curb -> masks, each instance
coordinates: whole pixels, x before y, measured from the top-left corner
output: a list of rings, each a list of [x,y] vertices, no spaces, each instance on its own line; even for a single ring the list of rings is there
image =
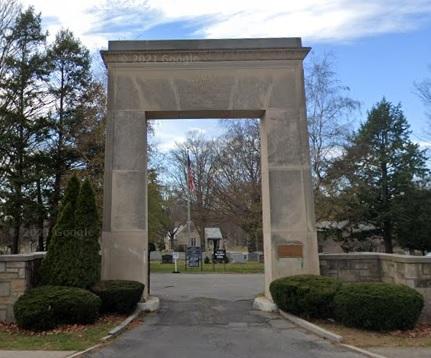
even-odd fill
[[[345,344],[339,344],[342,346],[351,350],[362,354],[371,358],[388,358],[388,357],[377,354],[360,348],[353,346]]]
[[[142,312],[142,311],[139,306],[138,306],[133,313],[118,325],[109,331],[107,336],[103,337],[101,341],[105,341],[110,339],[118,335],[124,331],[130,323],[138,317]]]
[[[101,347],[109,340],[117,336],[126,330],[127,326],[139,316],[143,312],[139,306],[137,306],[136,310],[129,316],[118,325],[109,331],[107,336],[100,338],[101,343],[99,343],[82,351],[72,354],[66,358],[72,358],[79,357],[86,353],[88,353]]]
[[[281,310],[279,310],[280,315],[284,318],[290,321],[300,327],[320,337],[328,340],[340,346],[348,349],[355,352],[371,358],[387,358],[387,357],[350,345],[341,343],[345,339],[341,336],[331,332],[305,320]]]
[[[283,311],[278,310],[282,317],[311,332],[320,337],[328,340],[335,343],[342,343],[343,337],[326,330],[316,325],[298,317]]]
[[[75,353],[69,356],[66,357],[68,358],[72,358],[79,357],[83,354],[90,352],[102,346],[102,344],[100,343],[93,346],[86,349],[86,350]]]

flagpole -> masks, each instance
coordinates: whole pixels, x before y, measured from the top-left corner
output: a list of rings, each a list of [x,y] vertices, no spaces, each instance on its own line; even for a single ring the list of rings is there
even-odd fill
[[[187,224],[189,244],[191,241],[191,215],[190,198],[190,189],[188,189],[188,193],[187,208]]]
[[[187,222],[188,238],[188,242],[191,243],[191,197],[190,184],[190,180],[193,180],[189,177],[191,174],[191,168],[190,170],[191,165],[189,155],[188,156],[188,167],[189,167],[187,171],[187,188],[188,192],[187,201]]]

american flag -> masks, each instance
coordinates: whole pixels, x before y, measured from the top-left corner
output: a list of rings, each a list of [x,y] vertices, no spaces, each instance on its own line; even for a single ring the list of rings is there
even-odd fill
[[[189,154],[187,156],[187,176],[188,188],[190,192],[194,192],[195,190],[195,186],[194,181],[193,174],[191,166],[191,162]]]

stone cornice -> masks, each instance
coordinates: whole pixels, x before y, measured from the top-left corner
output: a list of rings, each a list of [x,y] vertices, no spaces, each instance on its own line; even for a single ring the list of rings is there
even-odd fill
[[[297,48],[274,48],[242,49],[238,49],[184,50],[131,50],[127,51],[117,50],[105,50],[100,52],[106,66],[111,63],[183,63],[206,62],[243,61],[303,60],[310,50],[308,47],[301,47]]]

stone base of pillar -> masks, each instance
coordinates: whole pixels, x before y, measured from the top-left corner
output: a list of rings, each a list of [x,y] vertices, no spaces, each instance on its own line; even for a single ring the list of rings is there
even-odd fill
[[[158,310],[160,306],[160,301],[158,297],[153,296],[149,296],[145,301],[146,302],[142,302],[138,303],[139,308],[144,312],[153,312],[158,311]]]
[[[278,308],[276,304],[271,301],[271,300],[264,296],[259,296],[254,299],[253,306],[254,309],[259,310],[265,312],[277,312]]]

